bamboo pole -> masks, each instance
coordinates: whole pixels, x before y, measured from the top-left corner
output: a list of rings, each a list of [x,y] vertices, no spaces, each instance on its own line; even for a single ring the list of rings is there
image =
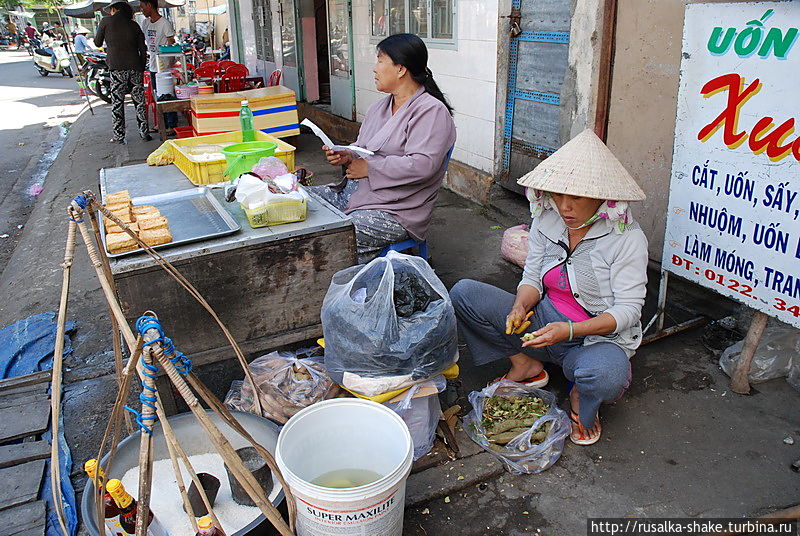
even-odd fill
[[[70,216],[66,242],[63,267],[62,285],[57,322],[57,331],[55,343],[51,381],[51,450],[50,454],[51,490],[59,524],[65,536],[69,536],[62,507],[63,497],[61,490],[61,481],[59,451],[59,437],[60,433],[59,420],[61,412],[61,403],[63,372],[63,362],[64,342],[71,270],[76,244],[76,221]]]
[[[111,310],[111,306],[107,304],[109,308],[109,314],[112,325],[111,329],[115,364],[115,370],[117,375],[118,387],[122,386],[123,361],[121,343],[121,337],[118,323]],[[95,245],[100,252],[103,246],[96,211],[91,203],[87,208],[95,238]],[[117,292],[107,255],[99,255],[107,279],[116,297]],[[126,411],[124,414],[125,422],[130,435],[135,431],[132,420]]]
[[[286,524],[280,514],[270,502],[264,491],[253,475],[246,467],[227,439],[212,422],[187,383],[162,351],[156,350],[154,354],[202,427],[233,474],[264,515],[283,536],[293,536],[294,532]]]
[[[149,508],[152,484],[152,475],[153,451],[152,432],[147,430],[144,423],[154,421],[155,411],[150,403],[143,398],[141,408],[141,421],[142,430],[140,436],[139,469],[139,482],[137,502],[138,504],[136,520],[136,536],[145,536],[147,532]],[[154,378],[149,373],[142,370],[142,395],[147,397],[150,392],[153,397],[157,397]],[[142,353],[143,369],[153,366],[154,362],[153,353],[153,348],[148,346]]]
[[[87,191],[83,193],[92,199],[92,204],[105,216],[113,221],[118,225],[152,258],[192,296],[196,299],[205,310],[211,315],[222,331],[232,348],[243,370],[244,374],[254,386],[255,383],[243,353],[237,342],[211,306],[197,290],[177,269],[155,250],[145,243],[123,222],[96,200],[91,192]],[[256,413],[263,414],[260,398],[255,397],[254,401]]]
[[[739,394],[750,394],[749,374],[751,363],[760,340],[766,327],[769,317],[758,310],[753,317],[745,339],[741,353],[732,377],[731,386],[731,390]]]

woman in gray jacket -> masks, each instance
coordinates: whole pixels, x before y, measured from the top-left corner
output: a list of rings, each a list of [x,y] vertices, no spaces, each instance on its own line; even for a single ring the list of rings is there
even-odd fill
[[[629,360],[641,342],[641,310],[646,296],[647,238],[630,215],[626,202],[644,200],[645,194],[594,132],[585,130],[517,182],[526,187],[533,214],[528,253],[522,279],[515,295],[484,283],[468,280],[459,281],[450,292],[462,334],[477,365],[504,358],[511,360],[511,370],[501,378],[541,388],[549,381],[543,361],[561,366],[567,379],[575,383],[570,395],[571,441],[582,446],[599,441],[601,429],[598,413],[600,404],[618,399],[629,385],[631,376]]]

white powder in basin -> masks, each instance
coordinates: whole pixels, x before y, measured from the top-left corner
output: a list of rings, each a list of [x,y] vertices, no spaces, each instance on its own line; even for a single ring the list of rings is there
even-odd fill
[[[188,517],[183,508],[183,503],[170,459],[165,459],[153,462],[153,478],[150,504],[155,516],[170,536],[195,536]],[[188,457],[196,473],[208,473],[220,479],[220,488],[213,504],[214,511],[219,519],[226,534],[232,535],[252,522],[261,513],[258,508],[240,505],[233,501],[228,476],[222,459],[216,452]],[[126,490],[136,498],[138,494],[139,467],[136,466],[125,473],[121,480]],[[179,463],[188,492],[191,482],[189,475],[182,463]],[[280,490],[279,484],[274,482],[269,498],[272,502]]]

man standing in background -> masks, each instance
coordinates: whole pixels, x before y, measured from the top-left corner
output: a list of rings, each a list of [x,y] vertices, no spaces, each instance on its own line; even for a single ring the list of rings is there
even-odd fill
[[[162,45],[173,45],[175,32],[173,27],[169,20],[160,15],[158,8],[158,0],[141,0],[140,7],[144,18],[141,24],[149,54],[148,69],[150,73],[150,81],[154,99],[157,99],[156,84],[156,73],[158,69],[158,54]],[[174,128],[177,118],[175,113],[165,114],[165,127]]]

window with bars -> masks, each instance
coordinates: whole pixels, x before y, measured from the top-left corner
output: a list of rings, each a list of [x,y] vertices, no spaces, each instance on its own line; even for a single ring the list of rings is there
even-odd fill
[[[257,58],[264,61],[274,61],[274,56],[272,32],[272,21],[269,0],[253,0],[253,19],[255,34],[255,45]]]
[[[379,38],[398,33],[412,33],[431,43],[453,43],[455,39],[455,21],[456,17],[455,0],[370,0],[372,28],[372,38]]]

